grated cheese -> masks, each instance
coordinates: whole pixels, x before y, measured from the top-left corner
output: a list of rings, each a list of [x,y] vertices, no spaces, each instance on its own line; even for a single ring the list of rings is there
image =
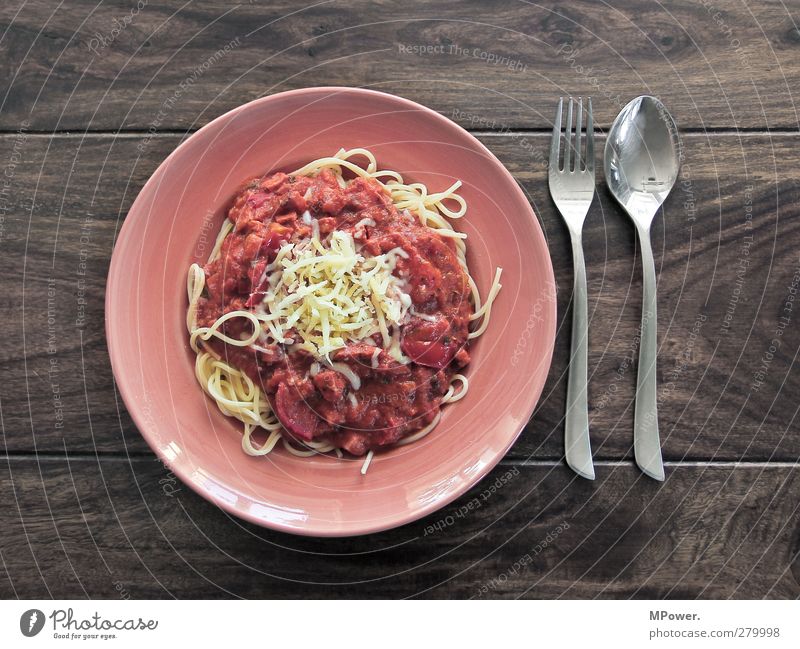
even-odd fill
[[[408,253],[399,246],[379,256],[365,257],[360,254],[352,235],[348,232],[336,230],[321,242],[318,223],[315,218],[312,223],[312,238],[300,242],[283,244],[275,259],[264,271],[264,277],[269,279],[267,291],[255,314],[265,325],[267,334],[279,343],[294,344],[291,349],[303,349],[347,377],[354,389],[358,389],[361,380],[346,365],[331,362],[330,354],[352,342],[363,341],[376,334],[381,334],[384,349],[401,362],[408,362],[399,349],[399,326],[407,317],[412,301],[405,291],[405,281],[393,274],[398,257],[408,258]],[[288,332],[293,329],[297,333],[292,340]]]

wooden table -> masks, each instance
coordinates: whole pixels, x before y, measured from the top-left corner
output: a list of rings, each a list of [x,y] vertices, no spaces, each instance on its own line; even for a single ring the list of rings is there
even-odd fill
[[[797,598],[800,593],[798,410],[800,330],[800,144],[796,98],[800,69],[800,3],[619,0],[611,3],[435,2],[252,2],[236,6],[217,0],[192,3],[71,2],[59,7],[43,0],[15,1],[0,7],[3,92],[0,113],[0,260],[4,330],[0,382],[3,443],[0,476],[0,594],[4,597],[566,597]],[[424,103],[473,131],[507,166],[527,192],[547,236],[558,282],[559,329],[552,369],[538,410],[516,445],[485,483],[451,506],[413,525],[368,537],[333,540],[298,538],[264,530],[231,518],[188,490],[153,455],[133,425],[114,387],[104,335],[104,287],[115,236],[141,186],[170,151],[198,127],[235,106],[274,92],[315,85],[354,85],[384,90]],[[644,92],[662,97],[680,125],[686,156],[680,179],[653,231],[659,281],[660,418],[667,479],[662,485],[642,476],[632,462],[632,409],[642,282],[632,227],[602,185],[584,231],[590,298],[590,416],[598,479],[592,483],[574,476],[564,464],[562,443],[572,275],[568,236],[546,192],[546,160],[556,99],[569,94],[594,97],[598,145],[622,104]],[[500,477],[508,483],[484,500],[480,492]]]

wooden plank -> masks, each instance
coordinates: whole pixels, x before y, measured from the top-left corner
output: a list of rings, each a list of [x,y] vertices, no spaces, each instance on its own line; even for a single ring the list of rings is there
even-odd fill
[[[318,85],[367,86],[406,96],[471,126],[548,128],[555,98],[567,94],[595,97],[596,123],[605,129],[623,104],[638,94],[658,94],[668,105],[683,128],[798,128],[791,84],[800,74],[800,34],[792,17],[798,3],[717,1],[712,4],[681,0],[666,7],[643,0],[618,0],[611,3],[579,2],[549,6],[510,0],[445,3],[356,0],[297,4],[289,1],[232,4],[222,1],[149,3],[139,12],[128,2],[97,3],[85,0],[54,6],[45,0],[2,3],[0,19],[4,26],[0,54],[9,81],[0,112],[0,128],[15,130],[24,119],[33,130],[191,129],[240,104],[274,92]]]
[[[800,535],[795,494],[800,486],[800,470],[793,466],[669,466],[664,486],[647,479],[630,465],[599,466],[595,485],[579,479],[562,466],[501,467],[459,502],[419,522],[385,533],[350,539],[307,539],[270,532],[231,518],[180,484],[157,461],[31,460],[13,459],[0,469],[0,490],[10,496],[0,515],[0,596],[7,598],[225,597],[420,597],[721,598],[800,597]],[[506,482],[492,493],[485,491],[497,480]]]
[[[795,359],[800,341],[794,310],[786,311],[787,300],[797,288],[800,195],[798,138],[787,136],[687,136],[684,177],[655,225],[653,240],[659,269],[660,415],[665,457],[670,459],[795,460],[800,452],[800,441],[793,431],[799,380]],[[156,136],[145,159],[136,157],[140,136],[0,136],[0,163],[11,171],[12,189],[3,196],[0,270],[7,279],[1,299],[6,331],[0,343],[0,388],[6,449],[10,452],[30,451],[123,453],[148,451],[113,390],[104,334],[104,285],[115,234],[135,195],[162,158],[177,145],[178,137]],[[590,292],[590,396],[592,431],[596,458],[630,458],[637,330],[641,301],[641,279],[632,229],[605,189],[601,189],[584,232]],[[483,139],[517,177],[532,200],[548,238],[559,289],[559,331],[552,370],[538,412],[512,452],[511,458],[557,459],[561,456],[572,277],[568,236],[547,194],[543,159],[550,141],[547,135],[507,134]],[[790,326],[781,329],[781,318],[788,314]]]

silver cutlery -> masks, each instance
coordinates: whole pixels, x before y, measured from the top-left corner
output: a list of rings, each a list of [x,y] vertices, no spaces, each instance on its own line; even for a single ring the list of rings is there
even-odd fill
[[[583,101],[579,98],[577,104],[577,117],[573,134],[573,98],[569,99],[566,128],[562,131],[561,125],[564,99],[560,98],[553,129],[549,166],[549,186],[551,195],[569,230],[571,239],[574,271],[573,310],[570,360],[567,391],[567,407],[565,421],[565,452],[567,464],[579,475],[592,481],[595,477],[589,434],[587,386],[588,311],[586,274],[582,245],[582,231],[585,218],[593,199],[595,188],[593,123],[591,98],[588,98],[586,131],[585,156],[582,152]]]
[[[657,301],[655,268],[650,239],[650,228],[654,217],[676,181],[680,164],[680,143],[675,122],[662,103],[654,97],[642,96],[633,100],[624,107],[613,123],[605,146],[604,167],[608,187],[634,223],[640,244],[643,269],[643,298],[634,425],[634,449],[636,462],[643,472],[654,479],[664,481],[664,475],[658,427],[656,362],[657,358]]]

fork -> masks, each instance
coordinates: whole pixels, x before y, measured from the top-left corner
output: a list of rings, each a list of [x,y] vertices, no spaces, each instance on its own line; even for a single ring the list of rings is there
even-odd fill
[[[565,452],[567,464],[579,475],[592,481],[595,477],[589,434],[587,384],[588,311],[586,274],[582,245],[582,227],[593,199],[595,188],[593,123],[591,98],[587,98],[586,149],[585,158],[581,153],[583,110],[582,98],[578,98],[576,127],[573,134],[573,100],[570,96],[565,131],[561,129],[564,98],[559,99],[553,130],[549,166],[549,187],[552,198],[569,229],[572,247],[574,272],[572,332],[565,424]],[[560,164],[560,154],[563,147],[563,165]]]

